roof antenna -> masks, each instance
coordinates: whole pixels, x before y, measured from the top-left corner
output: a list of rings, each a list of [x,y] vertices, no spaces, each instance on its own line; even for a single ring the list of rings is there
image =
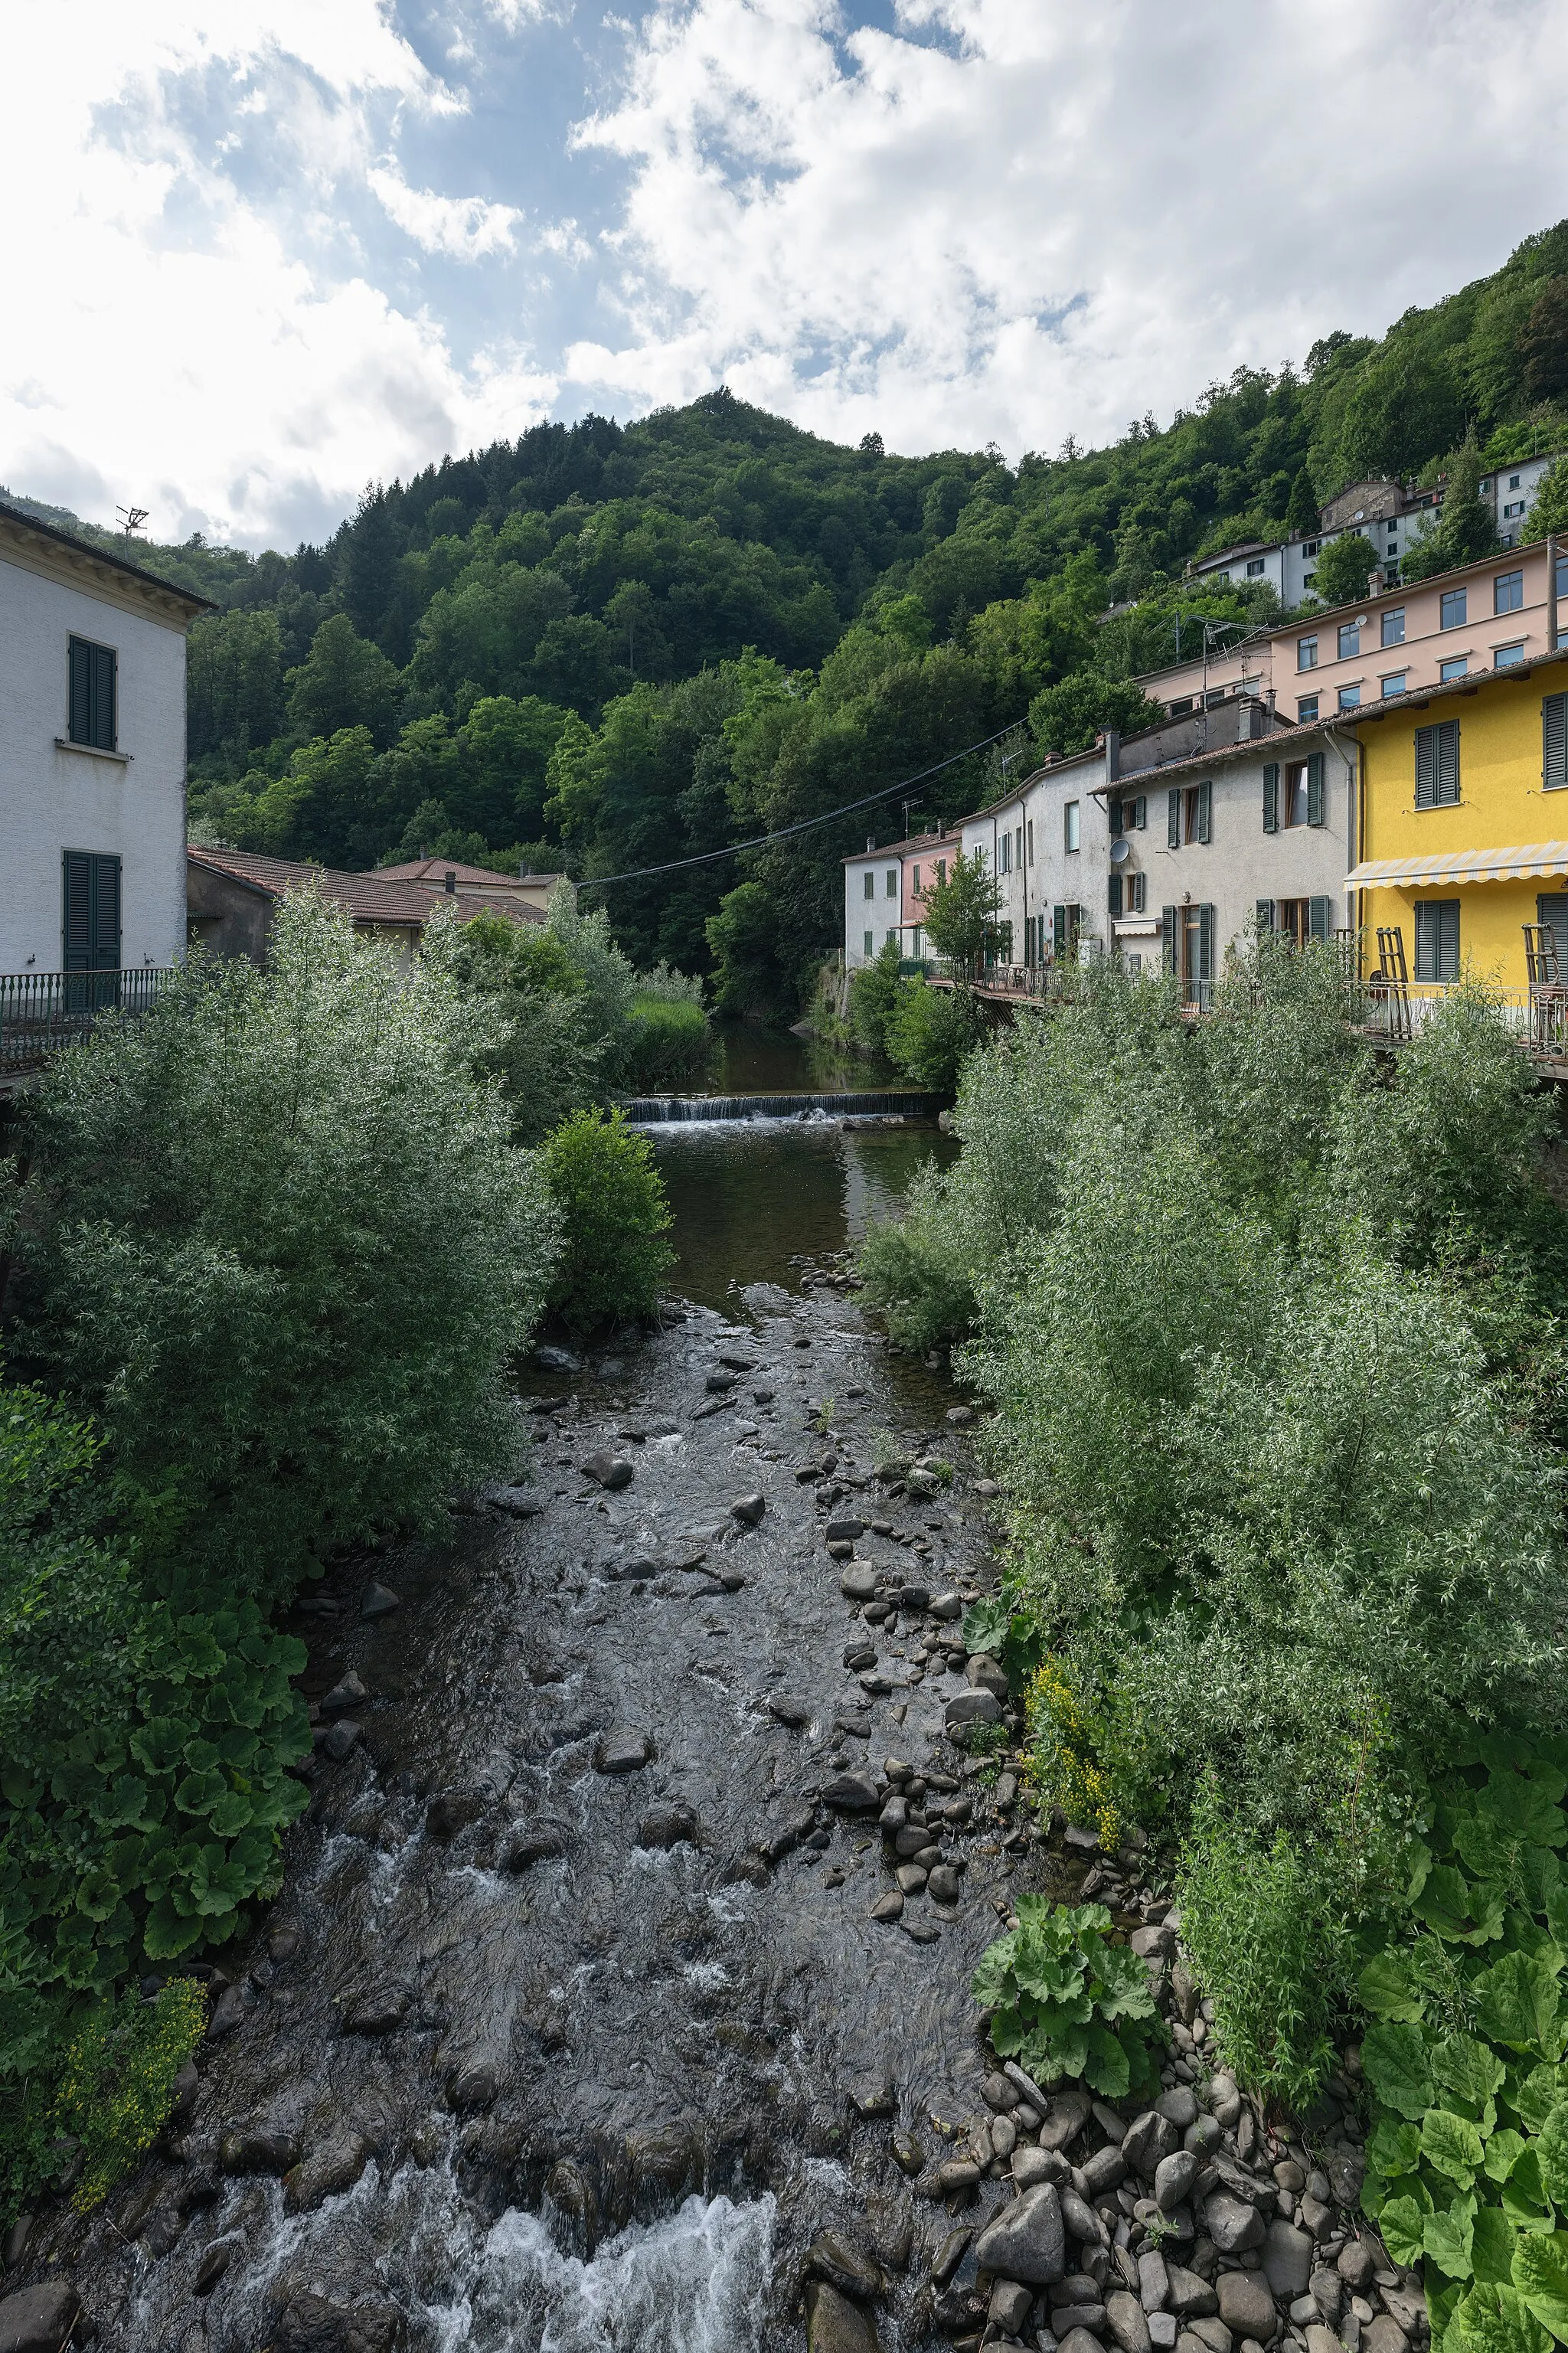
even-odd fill
[[[142,507],[132,504],[128,506],[116,506],[116,513],[124,537],[128,540],[134,535],[140,533],[149,516],[149,511]]]

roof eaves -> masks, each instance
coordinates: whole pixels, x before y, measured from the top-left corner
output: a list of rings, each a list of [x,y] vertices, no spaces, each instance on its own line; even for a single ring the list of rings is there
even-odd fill
[[[142,566],[136,565],[1,500],[0,517],[28,532],[37,533],[76,554],[86,555],[140,583],[155,587],[190,607],[194,613],[218,611],[218,606]]]

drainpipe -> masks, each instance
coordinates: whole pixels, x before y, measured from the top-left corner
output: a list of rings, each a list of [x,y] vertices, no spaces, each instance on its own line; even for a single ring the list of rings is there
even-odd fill
[[[1546,542],[1546,554],[1548,572],[1547,596],[1547,621],[1548,652],[1554,652],[1558,647],[1558,607],[1557,586],[1558,542],[1556,534],[1549,533]]]
[[[1359,765],[1339,737],[1331,724],[1325,723],[1323,731],[1326,739],[1339,754],[1346,767],[1348,808],[1347,822],[1347,854],[1351,868],[1361,862],[1358,849],[1363,828],[1363,797],[1360,788]],[[1352,926],[1360,935],[1359,905],[1361,894],[1358,890],[1356,917]],[[1360,738],[1352,738],[1358,751]]]

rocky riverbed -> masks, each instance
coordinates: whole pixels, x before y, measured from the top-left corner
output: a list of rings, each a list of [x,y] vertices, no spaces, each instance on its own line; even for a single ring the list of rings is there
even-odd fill
[[[731,1314],[694,1307],[648,1340],[579,1363],[545,1353],[522,1403],[535,1440],[532,1481],[468,1501],[447,1543],[358,1562],[300,1606],[317,1736],[310,1812],[290,1836],[285,1887],[247,1947],[227,1957],[181,2113],[142,2171],[89,2222],[40,2216],[5,2285],[41,2295],[38,2345],[79,2298],[79,2339],[143,2353],[762,2353],[1025,2343],[1069,2353],[1405,2351],[1420,2299],[1354,2226],[1359,2137],[1351,2084],[1327,2097],[1306,2139],[1274,2137],[1202,2052],[1208,2030],[1180,1966],[1175,1924],[1134,1853],[1101,1856],[1090,1833],[1026,1810],[994,1667],[963,1651],[962,1608],[992,1582],[985,1511],[952,1389],[890,1366],[839,1272],[739,1293]],[[1148,2115],[1037,2089],[988,2060],[968,1979],[1022,1887],[1083,1888],[1145,1954],[1175,2025],[1165,2095]]]

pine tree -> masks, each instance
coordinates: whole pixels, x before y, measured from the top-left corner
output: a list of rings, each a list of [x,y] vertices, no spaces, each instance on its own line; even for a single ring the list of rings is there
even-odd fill
[[[1315,491],[1309,470],[1303,465],[1299,470],[1291,486],[1286,515],[1287,532],[1293,538],[1315,534],[1319,521],[1319,511]]]

